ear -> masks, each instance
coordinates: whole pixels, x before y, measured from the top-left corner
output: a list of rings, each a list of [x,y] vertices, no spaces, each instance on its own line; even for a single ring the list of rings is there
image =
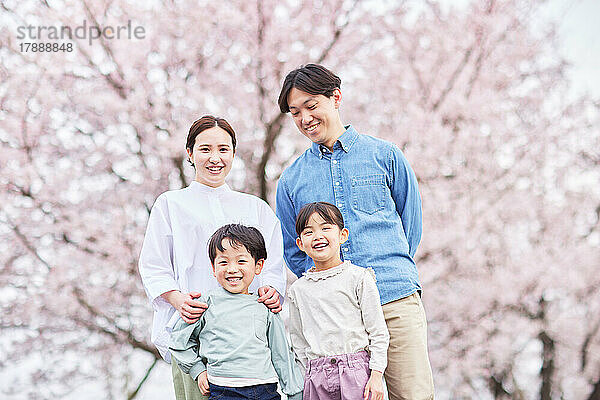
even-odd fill
[[[340,107],[342,98],[342,94],[340,89],[339,88],[335,88],[332,95],[334,102],[334,106],[336,109]]]
[[[192,152],[189,148],[187,149],[186,149],[188,156],[189,159],[192,160],[193,163],[193,156]]]
[[[303,243],[300,237],[297,237],[296,242],[297,246],[300,250],[304,251],[304,248]]]
[[[348,238],[349,234],[349,232],[347,228],[343,228],[340,232],[340,244],[342,244],[346,242]]]
[[[260,260],[256,261],[255,270],[255,275],[259,275],[261,272],[264,266],[264,259],[258,259]]]
[[[217,277],[216,276],[216,272],[214,264],[212,264],[212,268],[213,276]]]

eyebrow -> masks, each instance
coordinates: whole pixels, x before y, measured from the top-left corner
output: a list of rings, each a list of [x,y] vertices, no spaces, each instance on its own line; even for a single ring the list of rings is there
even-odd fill
[[[206,143],[199,143],[197,146],[198,147],[207,146],[209,147],[213,145]],[[222,143],[220,144],[216,144],[216,146],[221,146],[230,147],[232,146],[226,143]]]
[[[310,98],[304,101],[301,105],[304,105],[309,102],[315,100],[313,101],[317,101],[317,99],[315,97],[311,96]],[[297,107],[290,105],[289,106],[290,109],[294,108],[298,108]]]

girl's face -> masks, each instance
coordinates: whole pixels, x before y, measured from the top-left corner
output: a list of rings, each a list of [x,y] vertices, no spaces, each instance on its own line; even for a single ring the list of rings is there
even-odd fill
[[[326,221],[317,213],[313,213],[310,217],[306,226],[296,240],[297,246],[309,256],[315,263],[316,270],[325,270],[336,266],[342,263],[340,255],[340,246],[348,239],[348,230],[345,228],[341,229],[335,224],[330,223]]]
[[[194,164],[196,172],[195,180],[208,186],[216,188],[224,184],[227,176],[231,169],[234,156],[233,144],[231,138],[227,132],[218,126],[216,126],[200,133],[196,138],[192,151],[188,150],[188,155],[190,159]]]

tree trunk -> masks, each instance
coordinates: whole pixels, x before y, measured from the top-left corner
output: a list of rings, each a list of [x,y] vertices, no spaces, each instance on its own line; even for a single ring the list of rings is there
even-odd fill
[[[542,380],[542,385],[540,391],[540,400],[552,400],[552,383],[555,367],[554,363],[555,349],[555,341],[543,330],[537,337],[542,341],[543,347],[542,353],[543,357],[543,364],[540,373]]]
[[[587,399],[588,400],[600,400],[600,378],[599,378],[594,385],[592,393],[591,393]]]

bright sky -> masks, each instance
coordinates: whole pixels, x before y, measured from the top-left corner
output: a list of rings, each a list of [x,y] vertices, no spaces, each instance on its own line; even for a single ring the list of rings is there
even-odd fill
[[[571,77],[573,80],[575,92],[581,94],[586,92],[598,98],[600,97],[600,0],[551,0],[547,6],[548,17],[559,22],[559,35],[561,39],[561,55],[572,63]]]

